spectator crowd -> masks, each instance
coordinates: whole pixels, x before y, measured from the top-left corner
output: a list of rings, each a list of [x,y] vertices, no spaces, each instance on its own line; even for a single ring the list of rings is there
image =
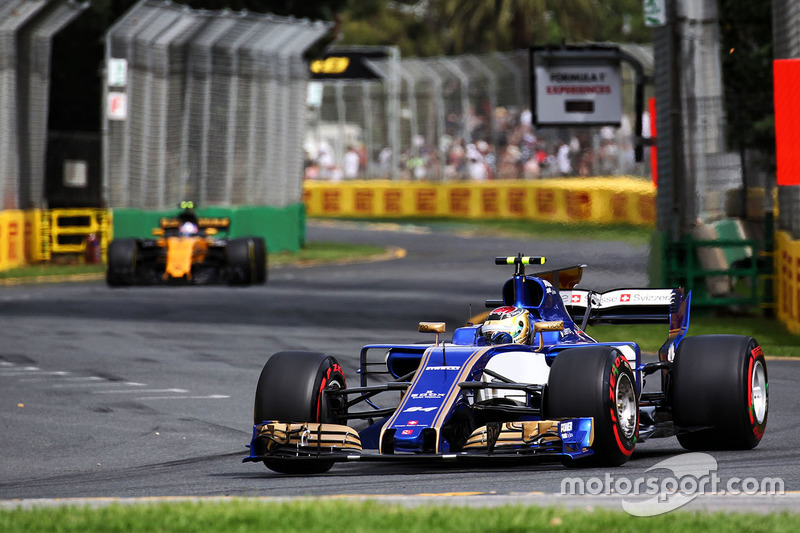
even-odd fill
[[[625,116],[620,127],[543,128],[538,130],[533,124],[530,111],[526,109],[516,112],[498,106],[491,121],[472,112],[468,118],[466,129],[469,133],[470,141],[454,133],[465,130],[462,115],[448,114],[445,129],[448,133],[431,143],[422,135],[413,136],[409,147],[398,155],[393,170],[394,154],[388,145],[369,153],[364,143],[354,143],[346,147],[338,162],[330,143],[322,142],[314,154],[306,153],[305,178],[332,181],[375,178],[442,181],[483,181],[495,179],[537,179],[549,177],[625,175],[630,174],[649,175],[649,150],[645,150],[645,162],[634,162],[634,148],[631,121]],[[643,131],[649,132],[649,120],[644,116]]]

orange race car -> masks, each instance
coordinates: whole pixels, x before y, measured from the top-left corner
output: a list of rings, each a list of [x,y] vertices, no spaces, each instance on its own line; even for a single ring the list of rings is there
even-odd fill
[[[207,218],[197,217],[192,202],[184,202],[180,205],[183,209],[176,218],[161,218],[159,227],[153,230],[153,238],[144,239],[132,238],[115,239],[108,246],[106,280],[109,286],[169,283],[198,284],[225,283],[238,285],[263,284],[267,278],[267,252],[265,240],[261,237],[248,237],[229,239],[225,236],[230,230],[230,220],[226,218]]]

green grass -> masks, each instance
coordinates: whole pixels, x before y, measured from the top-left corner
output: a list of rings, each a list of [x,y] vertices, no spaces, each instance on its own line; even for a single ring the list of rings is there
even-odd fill
[[[84,264],[80,263],[70,264],[58,264],[44,263],[35,265],[26,266],[0,271],[0,279],[26,279],[30,281],[36,281],[40,278],[77,275],[98,273],[103,273],[106,267],[102,264]]]
[[[351,218],[337,219],[349,222],[378,223],[385,223],[403,225],[416,225],[477,235],[520,235],[548,240],[605,240],[624,241],[632,244],[649,245],[652,233],[651,229],[639,226],[619,224],[603,224],[574,223],[566,224],[523,220],[495,219],[475,221],[449,218],[425,218],[410,217],[402,219],[388,218],[372,218],[368,220]]]
[[[790,513],[761,514],[672,512],[658,517],[636,518],[619,511],[603,509],[566,509],[554,507],[513,506],[474,508],[426,505],[412,508],[378,501],[354,502],[309,500],[290,503],[282,503],[235,499],[220,503],[207,502],[136,505],[114,505],[99,508],[77,507],[40,508],[35,510],[0,510],[0,531],[7,533],[48,531],[70,533],[198,532],[233,533],[253,531],[319,533],[328,533],[332,531],[402,533],[422,531],[428,533],[451,532],[570,532],[652,532],[691,531],[695,533],[738,531],[773,533],[794,532],[800,530],[800,514]]]

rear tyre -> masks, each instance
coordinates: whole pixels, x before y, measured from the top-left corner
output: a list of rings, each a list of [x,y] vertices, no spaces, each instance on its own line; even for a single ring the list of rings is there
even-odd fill
[[[639,416],[638,395],[635,378],[627,360],[618,349],[607,346],[592,346],[564,350],[557,355],[552,364],[547,387],[545,411],[549,419],[584,417],[593,417],[595,423],[594,432],[593,457],[573,461],[576,466],[619,466],[629,459],[634,449],[638,431]]]
[[[254,423],[258,424],[265,421],[338,423],[342,422],[337,415],[342,412],[342,407],[325,394],[325,390],[336,390],[346,388],[345,378],[340,365],[334,357],[322,353],[299,351],[286,351],[274,354],[263,367],[256,390],[254,410]],[[334,461],[306,459],[298,460],[277,459],[264,460],[266,467],[279,473],[314,474],[327,472],[333,465]]]
[[[734,335],[705,335],[686,338],[679,344],[671,371],[671,392],[673,407],[673,415],[679,443],[688,450],[738,450],[751,449],[758,445],[765,431],[768,415],[768,382],[766,361],[758,341],[750,337]]]
[[[253,260],[253,252],[251,248],[251,242],[247,239],[231,239],[226,246],[226,261],[228,282],[233,285],[246,285],[252,283],[251,275]]]
[[[125,239],[115,239],[109,244],[107,252],[107,262],[106,281],[109,286],[120,286],[133,285],[136,281],[136,270],[139,244],[136,238],[127,238]]]

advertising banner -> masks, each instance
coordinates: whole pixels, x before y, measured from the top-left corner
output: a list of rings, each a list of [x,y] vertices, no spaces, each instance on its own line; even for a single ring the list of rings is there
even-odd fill
[[[304,187],[306,211],[309,216],[371,218],[440,217],[478,219],[515,219],[567,223],[614,223],[653,226],[655,222],[655,188],[651,181],[638,178],[611,177],[607,178],[579,178],[536,180],[495,180],[477,183],[461,182],[438,183],[428,182],[395,182],[386,180],[333,182],[307,181]]]

